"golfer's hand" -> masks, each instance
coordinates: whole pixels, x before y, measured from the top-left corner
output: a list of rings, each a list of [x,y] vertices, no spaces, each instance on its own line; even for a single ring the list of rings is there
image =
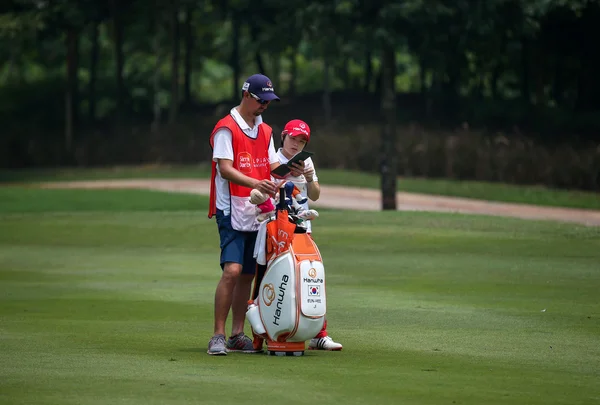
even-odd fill
[[[297,163],[292,163],[291,167],[290,165],[291,170],[291,174],[296,177],[297,177],[303,174],[305,169],[305,165],[304,161],[301,161]]]
[[[273,196],[276,193],[277,189],[275,183],[269,180],[261,180],[256,184],[254,188],[257,189],[263,193],[266,194]]]
[[[305,169],[303,173],[305,178],[307,182],[311,182],[313,181],[314,173],[314,168],[307,168],[309,169]]]

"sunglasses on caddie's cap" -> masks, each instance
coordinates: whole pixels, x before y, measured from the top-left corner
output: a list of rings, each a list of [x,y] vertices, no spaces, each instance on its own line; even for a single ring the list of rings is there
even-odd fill
[[[271,81],[268,77],[261,74],[256,74],[249,77],[244,83],[242,89],[243,91],[247,91],[255,100],[261,104],[266,104],[273,100],[280,101],[280,98],[275,94],[273,86]]]

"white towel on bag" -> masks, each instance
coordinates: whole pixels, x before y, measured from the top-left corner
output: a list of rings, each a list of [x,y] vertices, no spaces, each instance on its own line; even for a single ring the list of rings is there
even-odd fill
[[[259,265],[266,265],[266,251],[267,223],[270,221],[264,221],[260,223],[258,230],[253,255]]]

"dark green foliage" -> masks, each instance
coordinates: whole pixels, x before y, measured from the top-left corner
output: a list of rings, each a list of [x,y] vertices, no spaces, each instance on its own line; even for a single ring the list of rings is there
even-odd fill
[[[551,168],[526,169],[527,175],[503,173],[497,166],[523,167],[512,154],[502,163],[487,162],[487,168],[459,167],[443,170],[427,162],[438,161],[440,152],[433,152],[423,161],[399,169],[426,175],[538,183],[597,189],[595,174],[600,127],[600,58],[594,38],[600,36],[600,5],[597,1],[535,0],[441,1],[406,0],[246,1],[181,0],[170,2],[150,2],[138,0],[100,2],[64,0],[52,2],[12,0],[0,6],[0,167],[205,161],[207,156],[205,139],[215,121],[237,99],[242,78],[259,70],[271,77],[284,102],[273,107],[266,118],[276,126],[288,119],[302,117],[317,131],[336,133],[381,122],[381,51],[386,44],[397,51],[398,125],[418,125],[435,131],[434,138],[445,138],[458,127],[467,126],[480,135],[484,146],[499,130],[511,145],[535,143],[535,156]],[[375,169],[379,162],[376,153],[363,151],[338,163],[346,167]],[[399,139],[403,143],[429,143],[429,135],[419,139]],[[374,140],[380,137],[381,129],[375,127],[365,135]],[[477,152],[470,150],[458,166],[472,161]],[[401,160],[414,159],[400,150]],[[565,157],[550,158],[558,149]],[[526,153],[519,160],[532,160]]]

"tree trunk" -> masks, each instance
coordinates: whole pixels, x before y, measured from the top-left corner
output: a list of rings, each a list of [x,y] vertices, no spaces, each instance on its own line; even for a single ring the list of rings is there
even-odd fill
[[[593,105],[592,101],[593,85],[593,75],[586,66],[587,62],[583,61],[582,66],[578,69],[577,80],[577,96],[575,104],[576,111],[582,112],[591,110]]]
[[[396,196],[397,182],[397,164],[396,141],[396,102],[395,79],[396,72],[395,51],[394,47],[387,43],[383,45],[381,74],[383,123],[381,143],[382,151],[381,174],[382,210],[396,210],[397,206]]]
[[[118,0],[111,0],[111,7],[113,19],[113,26],[115,61],[115,76],[117,85],[116,104],[116,116],[117,122],[121,122],[123,117],[124,107],[125,88],[123,74],[124,61],[123,48],[123,25],[121,13]]]
[[[522,40],[521,59],[521,76],[520,80],[521,86],[521,96],[527,105],[530,103],[530,75],[529,56],[530,48],[527,39],[523,38]]]
[[[99,47],[99,23],[95,20],[92,26],[91,41],[92,45],[91,49],[90,72],[88,102],[88,117],[93,122],[96,117],[96,92],[97,70]]]
[[[375,81],[375,89],[374,91],[376,95],[382,96],[382,91],[383,77],[382,66],[380,66],[379,71],[378,71],[374,73]]]
[[[255,24],[251,22],[250,28],[250,32],[252,41],[254,45],[258,47],[254,53],[254,57],[257,69],[259,74],[260,73],[268,76],[263,59],[261,55],[261,48],[259,42],[259,27]],[[274,80],[273,76],[270,78]]]
[[[339,67],[340,69],[340,77],[342,81],[344,89],[345,90],[352,90],[352,85],[350,79],[350,63],[351,59],[347,54],[342,57],[341,63],[343,64]]]
[[[194,38],[192,32],[192,24],[194,8],[193,4],[188,4],[186,9],[185,30],[185,50],[184,73],[184,103],[188,106],[192,104],[191,89],[192,61],[192,56],[194,49]]]
[[[239,79],[241,75],[240,63],[239,58],[240,34],[240,19],[237,11],[233,10],[232,13],[232,23],[233,27],[232,38],[233,47],[232,45],[231,63],[230,61],[233,72],[232,93],[232,101],[240,98],[241,91],[241,87],[239,85]]]
[[[501,69],[500,62],[496,62],[492,70],[491,85],[491,91],[493,100],[495,101],[499,99],[499,91],[498,84],[501,72]]]
[[[78,98],[77,93],[78,89],[77,81],[78,59],[78,34],[75,28],[71,27],[67,29],[66,45],[67,49],[67,85],[65,101],[65,148],[67,152],[71,152],[75,135],[77,122],[77,118]]]
[[[290,78],[288,90],[288,97],[294,97],[296,93],[297,75],[298,65],[297,60],[298,46],[296,43],[292,50],[292,53],[290,57],[291,66],[290,69]]]
[[[371,88],[371,84],[373,75],[372,54],[371,46],[367,46],[366,53],[365,52],[364,82],[363,84],[365,93],[369,93]]]
[[[554,77],[552,89],[553,97],[556,102],[558,106],[562,106],[564,100],[563,97],[563,63],[561,58],[556,58],[555,65]]]
[[[266,75],[267,75],[267,71],[264,64],[263,59],[261,56],[261,52],[260,51],[256,51],[255,54],[255,60],[257,68],[259,73]]]
[[[459,110],[459,96],[460,74],[457,62],[453,61],[449,56],[446,56],[446,68],[444,74],[447,79],[445,81],[442,88],[443,93],[442,97],[444,101],[448,117],[455,117]]]
[[[420,94],[422,98],[425,115],[429,120],[432,116],[432,97],[427,82],[427,73],[429,69],[426,57],[421,54],[418,59],[419,73],[419,78]]]
[[[478,74],[477,83],[475,87],[475,96],[477,100],[482,101],[485,96],[485,82],[486,74],[483,70],[483,68],[478,69]]]
[[[420,56],[418,59],[419,75],[419,81],[420,93],[423,98],[425,98],[427,94],[427,69],[428,69],[426,61],[424,56]]]
[[[326,125],[330,124],[332,116],[331,95],[330,70],[331,69],[329,56],[324,57],[323,78],[323,90],[322,103],[325,121]]]
[[[161,112],[160,97],[160,68],[162,61],[160,43],[160,32],[161,26],[160,22],[161,18],[161,12],[159,4],[162,0],[155,0],[154,9],[154,18],[152,30],[154,34],[153,37],[152,44],[155,61],[153,76],[153,120],[151,126],[151,132],[154,134],[158,134],[160,127]]]
[[[272,54],[272,70],[270,78],[274,81],[274,85],[281,89],[281,64],[280,62],[281,58],[280,53],[276,52]]]
[[[179,0],[173,0],[171,4],[172,9],[171,12],[172,53],[171,68],[171,96],[169,114],[169,123],[172,124],[176,121],[179,108],[179,80],[180,38],[179,19],[178,21],[179,9]]]
[[[15,61],[17,58],[17,54],[18,52],[13,45],[11,48],[8,63],[8,67],[5,68],[4,73],[1,80],[2,83],[5,83],[11,80],[15,65],[16,65]]]
[[[498,50],[498,54],[494,59],[491,75],[491,85],[490,83],[492,97],[494,101],[498,100],[500,98],[499,87],[499,80],[503,72],[504,67],[503,62],[504,56],[507,51],[507,44],[508,38],[506,32],[501,33],[501,39],[500,46]]]
[[[541,108],[546,106],[547,100],[545,89],[546,85],[546,72],[549,68],[544,54],[538,47],[534,47],[534,55],[529,54],[537,62],[531,66],[533,79],[532,83],[533,87],[533,96],[536,106]]]

